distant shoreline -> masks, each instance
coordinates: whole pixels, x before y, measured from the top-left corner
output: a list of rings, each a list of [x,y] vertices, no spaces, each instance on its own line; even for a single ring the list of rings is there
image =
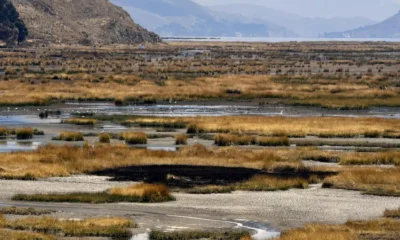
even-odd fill
[[[209,41],[214,42],[268,42],[272,43],[285,42],[400,42],[400,38],[321,38],[296,38],[274,37],[185,37],[181,37],[177,36],[175,37],[162,37],[162,41],[163,40],[167,42],[180,41],[194,41],[205,42]]]

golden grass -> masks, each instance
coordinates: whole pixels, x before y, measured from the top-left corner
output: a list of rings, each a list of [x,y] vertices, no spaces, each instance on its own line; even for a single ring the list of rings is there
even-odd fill
[[[345,165],[370,165],[374,164],[389,165],[391,164],[396,165],[400,165],[400,152],[398,151],[387,151],[389,152],[356,153],[347,153],[341,154],[340,160],[340,164]]]
[[[72,118],[70,119],[64,120],[61,122],[67,124],[80,125],[95,125],[97,122],[98,121],[94,119],[80,118]]]
[[[304,189],[308,187],[308,182],[301,178],[289,178],[287,179],[261,175],[257,175],[246,181],[242,183],[237,184],[236,190],[251,191],[267,191],[286,190],[294,188]]]
[[[124,145],[100,145],[93,147],[86,147],[82,148],[70,146],[51,146],[41,147],[36,151],[30,152],[8,153],[0,153],[0,177],[5,178],[39,178],[57,176],[68,176],[72,174],[80,174],[93,171],[128,166],[153,165],[182,165],[205,166],[236,167],[242,167],[258,169],[268,169],[278,163],[282,164],[289,163],[300,163],[302,152],[296,149],[244,149],[232,147],[228,148],[208,148],[198,145],[183,148],[177,152],[151,151],[144,149],[131,149]]]
[[[280,117],[246,116],[223,116],[221,117],[193,117],[171,118],[158,118],[154,119],[143,118],[135,119],[134,121],[175,121],[181,121],[188,122],[190,126],[188,132],[193,133],[215,132],[222,133],[249,133],[262,134],[271,136],[275,136],[282,132],[289,136],[303,136],[307,135],[318,136],[322,134],[326,136],[334,137],[346,135],[357,136],[362,136],[367,131],[377,131],[383,134],[386,131],[397,131],[400,127],[400,120],[396,119],[368,118],[323,117],[306,117],[302,118]]]
[[[84,141],[84,137],[82,133],[78,132],[61,132],[59,138],[59,140],[64,141],[72,142],[77,141]]]
[[[1,239],[18,240],[55,240],[58,239],[54,236],[45,234],[31,232],[23,231],[16,231],[5,229],[0,229],[0,233]]]
[[[169,192],[169,190],[165,185],[155,184],[146,184],[142,183],[144,184],[139,184],[128,187],[114,188],[109,190],[108,192],[113,195],[126,196],[130,196],[137,197],[141,199],[144,199],[143,202],[160,202],[165,200],[166,199],[171,199],[172,197]]]
[[[106,133],[101,133],[99,136],[99,142],[102,143],[109,143],[111,142],[111,138],[110,134]]]
[[[91,100],[118,99],[122,102],[133,99],[138,100],[154,99],[161,100],[184,100],[236,98],[250,98],[254,99],[263,98],[279,98],[291,104],[298,104],[315,105],[335,108],[346,107],[358,107],[386,105],[391,106],[399,106],[400,98],[394,87],[383,90],[369,86],[368,82],[377,81],[373,79],[361,81],[351,81],[354,79],[344,79],[332,80],[330,84],[322,84],[310,81],[309,85],[293,83],[284,79],[267,75],[226,75],[218,77],[198,77],[190,81],[185,81],[172,78],[163,81],[162,86],[154,81],[139,78],[129,74],[104,75],[105,81],[92,81],[96,76],[84,73],[74,74],[62,73],[60,77],[72,79],[68,82],[51,81],[51,75],[44,75],[27,74],[20,78],[30,80],[39,77],[48,79],[38,86],[30,84],[30,81],[15,81],[10,85],[6,81],[0,82],[0,88],[4,92],[0,99],[0,105],[16,105],[26,103],[38,105],[47,103],[52,99],[68,100],[72,99],[81,100]],[[208,71],[215,72],[220,71],[225,72],[229,71],[229,67],[217,66],[213,69],[208,66]],[[337,89],[340,83],[341,93],[331,92]],[[239,94],[230,94],[230,89],[235,89]],[[299,76],[293,76],[294,80]],[[307,81],[307,77],[302,77]]]
[[[343,225],[329,225],[315,224],[307,225],[302,228],[290,230],[283,233],[279,240],[347,240],[370,239],[398,239],[400,236],[400,222],[396,220],[382,218],[382,219],[367,221],[350,221]]]
[[[128,144],[147,144],[148,139],[146,134],[145,133],[137,132],[126,132],[120,134],[120,139],[125,141]]]
[[[124,218],[115,217],[103,218],[94,218],[76,221],[74,220],[60,220],[50,217],[30,217],[9,221],[7,221],[5,228],[21,230],[27,230],[44,233],[53,233],[65,236],[82,237],[86,236],[123,237],[128,237],[132,235],[128,229],[137,226],[133,222]]]
[[[16,136],[17,139],[21,140],[25,139],[29,139],[33,138],[34,130],[31,128],[20,128],[22,129],[17,129],[15,130]]]
[[[390,169],[373,168],[369,168],[357,169],[355,168],[342,171],[336,176],[330,177],[324,180],[323,186],[329,188],[333,188],[362,191],[368,194],[390,196],[400,196],[400,168]]]

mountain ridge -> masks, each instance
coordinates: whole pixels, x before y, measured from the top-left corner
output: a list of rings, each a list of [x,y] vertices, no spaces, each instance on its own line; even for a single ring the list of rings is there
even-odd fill
[[[398,13],[392,16],[381,22],[371,25],[347,31],[342,32],[338,32],[326,33],[323,37],[328,37],[351,38],[400,38],[400,10]]]
[[[74,0],[9,0],[18,12],[20,17],[25,24],[29,33],[28,38],[29,42],[44,44],[70,44],[93,45],[130,44],[135,44],[145,42],[160,42],[161,40],[157,35],[143,28],[134,22],[126,11],[106,0],[92,0],[88,1]]]

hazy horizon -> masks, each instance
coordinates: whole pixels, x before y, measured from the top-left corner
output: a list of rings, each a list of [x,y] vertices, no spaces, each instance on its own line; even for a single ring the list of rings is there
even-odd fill
[[[381,1],[373,0],[217,0],[219,1],[211,0],[192,0],[202,5],[208,6],[224,4],[242,3],[259,5],[307,17],[323,17],[327,18],[340,17],[365,17],[377,21],[383,20],[397,13],[400,9],[400,0],[379,0]]]

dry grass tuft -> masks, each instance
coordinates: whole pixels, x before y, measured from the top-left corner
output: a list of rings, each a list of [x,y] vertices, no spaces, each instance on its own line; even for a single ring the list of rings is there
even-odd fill
[[[186,134],[180,134],[181,135],[177,135],[175,138],[175,144],[178,145],[187,145],[187,142],[188,138]]]
[[[16,134],[16,138],[20,140],[28,139],[32,139],[34,134],[34,130],[31,128],[21,128],[23,129],[19,129],[15,130]]]
[[[126,144],[133,144],[131,145],[138,144],[147,144],[148,139],[146,134],[145,133],[135,132],[126,132],[120,134],[120,138],[121,140],[125,140]]]
[[[99,142],[102,143],[109,143],[111,142],[111,138],[110,134],[106,133],[101,133],[99,136]]]
[[[84,137],[82,133],[78,132],[61,132],[60,136],[57,138],[55,139],[62,141],[73,142],[80,141],[84,141]]]

